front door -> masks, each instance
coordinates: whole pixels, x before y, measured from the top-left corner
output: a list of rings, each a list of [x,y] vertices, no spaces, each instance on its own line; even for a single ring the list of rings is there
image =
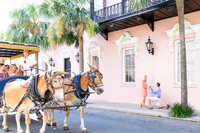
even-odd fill
[[[64,70],[65,72],[69,72],[70,74],[65,75],[65,78],[70,78],[71,76],[71,65],[70,58],[65,58],[64,61]]]

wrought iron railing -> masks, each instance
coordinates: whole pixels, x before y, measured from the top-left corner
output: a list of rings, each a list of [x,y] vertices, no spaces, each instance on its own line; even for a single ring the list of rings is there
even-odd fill
[[[106,7],[100,10],[95,11],[94,14],[94,20],[97,22],[101,22],[112,19],[112,18],[119,17],[123,15],[125,15],[131,13],[135,13],[140,12],[137,10],[133,10],[133,7],[130,7],[129,4],[129,0],[123,0],[123,2],[118,3],[114,5]],[[151,0],[151,2],[150,2],[141,10],[140,11],[142,11],[152,7],[155,6],[162,4],[169,1],[173,1],[171,0]]]

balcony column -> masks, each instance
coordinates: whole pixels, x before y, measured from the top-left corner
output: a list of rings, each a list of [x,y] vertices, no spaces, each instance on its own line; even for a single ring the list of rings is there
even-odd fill
[[[107,4],[105,3],[107,3],[106,0],[103,0],[103,9],[104,7],[105,9]]]
[[[122,0],[122,5],[121,10],[122,8],[122,14],[126,13],[125,12],[125,4],[126,0]]]
[[[107,14],[106,9],[106,4],[107,6],[106,1],[107,0],[103,0],[103,15],[106,19]]]
[[[90,17],[93,21],[94,19],[94,0],[91,0],[90,3]]]

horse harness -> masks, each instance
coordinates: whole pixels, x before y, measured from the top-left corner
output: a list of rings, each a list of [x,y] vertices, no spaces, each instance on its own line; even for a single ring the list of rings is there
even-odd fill
[[[101,76],[101,80],[103,77],[103,75],[97,70],[93,71],[89,71],[88,74],[89,86],[91,82],[92,84],[92,86],[90,86],[94,91],[94,88],[98,87],[94,81],[96,77],[95,73],[98,72]],[[91,78],[93,80],[90,80],[90,76]]]
[[[44,76],[47,87],[47,91],[45,92],[45,96],[43,99],[40,95],[38,91],[37,85],[38,83],[38,79],[39,75],[33,76],[32,77],[32,78],[29,84],[27,85],[29,86],[21,86],[27,88],[26,92],[23,97],[22,97],[20,101],[13,111],[13,112],[17,111],[17,110],[26,98],[28,98],[34,103],[34,107],[39,107],[40,110],[43,106],[45,104],[49,101],[53,99],[52,98],[50,95],[50,92],[48,88],[49,84],[50,86],[53,91],[54,94],[55,92],[55,90],[52,84],[52,78],[55,76],[61,76],[60,74],[56,74],[52,75],[51,76],[51,72],[46,72]],[[48,81],[47,74],[49,74],[50,75],[50,79]]]
[[[65,84],[63,85],[67,85],[69,86],[67,90],[65,91],[64,95],[69,94],[67,93],[71,93],[73,92],[77,98],[81,100],[80,106],[79,104],[77,108],[81,106],[81,105],[85,105],[86,102],[85,102],[88,98],[91,93],[90,94],[88,87],[86,91],[82,89],[81,85],[80,84],[81,72],[80,74],[75,76],[73,79],[71,84]],[[96,72],[100,73],[100,74],[103,79],[103,76],[98,70],[94,70],[96,71],[89,71],[87,72],[88,76],[88,81],[89,79],[88,86],[89,86],[94,90],[97,86],[94,80],[95,80],[95,72]],[[71,90],[68,89],[71,87],[73,87],[73,89]],[[91,83],[92,85],[89,84]]]

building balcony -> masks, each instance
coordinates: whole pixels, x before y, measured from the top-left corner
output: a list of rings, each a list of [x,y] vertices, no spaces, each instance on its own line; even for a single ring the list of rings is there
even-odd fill
[[[140,12],[136,10],[133,10],[133,7],[129,6],[129,1],[131,0],[124,0],[124,1],[108,7],[106,7],[100,10],[95,11],[94,14],[94,20],[99,23],[101,23],[112,19],[118,17],[124,16],[130,14],[134,14],[143,13],[144,11],[148,11],[148,10],[153,8],[155,7],[162,6],[163,4],[167,5],[166,4],[172,1],[175,1],[173,0],[151,0],[151,2],[144,7]]]
[[[154,22],[157,21],[168,18],[172,17],[177,16],[177,13],[176,4],[175,0],[151,0],[151,2],[147,5],[142,10],[138,11],[129,6],[129,0],[122,0],[122,2],[116,4],[111,6],[105,7],[103,9],[92,12],[91,13],[92,18],[101,26],[104,35],[107,36],[107,33],[132,27],[144,24],[147,24],[152,31],[157,30],[155,29],[154,28]],[[184,9],[185,13],[189,13],[200,10],[200,0],[185,0],[185,5]],[[107,37],[104,38],[108,39]]]

